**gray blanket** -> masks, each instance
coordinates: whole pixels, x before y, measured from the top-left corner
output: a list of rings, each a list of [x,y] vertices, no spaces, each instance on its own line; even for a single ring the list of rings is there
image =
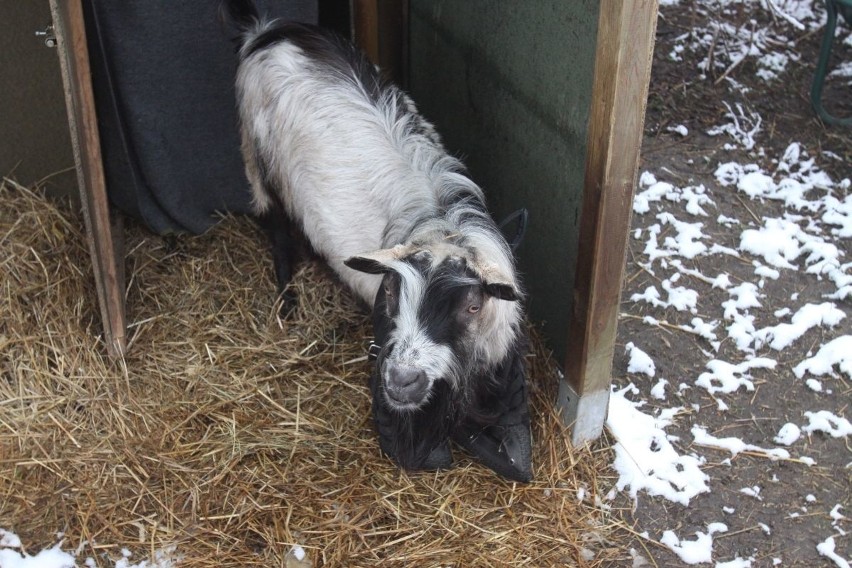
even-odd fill
[[[85,0],[84,6],[102,148],[110,201],[123,212],[143,221],[151,230],[163,234],[177,232],[201,233],[216,222],[218,212],[249,213],[250,196],[241,161],[233,84],[237,60],[231,40],[233,33],[219,21],[217,0],[114,0]],[[290,20],[316,24],[318,16],[316,0],[257,0],[262,13]]]

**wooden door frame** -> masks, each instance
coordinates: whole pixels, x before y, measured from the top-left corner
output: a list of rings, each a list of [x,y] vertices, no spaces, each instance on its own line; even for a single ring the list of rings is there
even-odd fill
[[[107,193],[86,37],[86,32],[81,0],[50,0],[65,93],[67,113],[90,254],[92,261],[106,349],[110,356],[122,357],[126,350],[126,321],[124,292],[123,233],[120,216],[111,216]]]
[[[569,326],[568,342],[557,401],[564,422],[572,427],[572,442],[578,445],[601,436],[607,413],[612,377],[612,366],[627,246],[643,131],[657,16],[657,0],[601,0],[597,37],[596,56],[588,131],[583,193],[571,322]]]
[[[567,353],[557,401],[564,421],[572,426],[572,440],[577,444],[600,437],[606,417],[624,266],[643,129],[657,14],[657,0],[601,0],[590,113],[578,252]],[[112,356],[122,356],[126,349],[126,326],[121,226],[110,215],[100,145],[81,0],[50,0],[57,37],[72,141],[107,350]],[[397,80],[405,80],[406,29],[382,48],[382,21],[401,19],[405,28],[407,1],[383,13],[380,0],[353,0],[353,19],[356,38],[376,62],[390,63]]]

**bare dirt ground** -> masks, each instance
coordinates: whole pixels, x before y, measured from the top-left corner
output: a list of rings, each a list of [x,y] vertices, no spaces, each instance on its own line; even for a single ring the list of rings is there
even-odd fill
[[[773,82],[759,78],[757,62],[751,57],[732,67],[729,62],[702,75],[698,64],[726,40],[721,32],[706,51],[682,50],[680,62],[670,56],[676,45],[685,43],[683,34],[713,28],[713,18],[754,30],[781,24],[751,2],[721,10],[724,3],[686,2],[679,6],[661,6],[640,171],[648,171],[677,186],[704,186],[713,202],[706,217],[687,219],[682,204],[662,200],[644,215],[634,214],[633,230],[648,229],[658,212],[671,212],[679,219],[702,222],[707,243],[737,249],[742,228],[760,225],[764,217],[780,217],[786,209],[781,202],[753,200],[733,187],[722,188],[713,173],[722,162],[754,163],[772,173],[788,145],[797,141],[833,180],[852,177],[852,129],[823,125],[810,109],[809,92],[822,33],[821,29],[787,30],[798,55]],[[735,436],[746,442],[770,447],[779,427],[787,422],[802,423],[803,411],[823,409],[849,417],[850,382],[842,376],[824,381],[834,394],[812,392],[792,374],[792,367],[833,337],[850,333],[849,316],[836,328],[816,327],[783,351],[757,350],[777,360],[777,368],[753,370],[755,391],[719,396],[730,408],[719,411],[715,398],[693,384],[712,357],[736,363],[744,358],[724,331],[725,321],[716,331],[723,343],[715,354],[706,339],[669,327],[650,326],[641,320],[646,314],[674,325],[689,324],[693,317],[722,320],[720,304],[729,298],[728,292],[687,277],[679,282],[700,292],[697,314],[630,301],[631,296],[663,281],[672,271],[646,269],[645,237],[630,239],[614,372],[618,386],[634,383],[647,399],[646,414],[677,406],[684,407],[666,433],[680,438],[673,443],[681,454],[696,451],[690,429],[699,424],[716,437]],[[815,433],[796,443],[796,455],[813,457],[817,464],[810,467],[791,459],[774,461],[745,451],[733,458],[728,451],[700,447],[711,490],[694,498],[687,507],[640,492],[637,505],[622,496],[615,500],[638,533],[648,531],[648,540],[636,539],[636,546],[653,565],[680,566],[682,561],[658,542],[664,530],[673,530],[682,540],[707,529],[709,522],[725,522],[727,533],[714,535],[713,560],[750,559],[750,566],[799,566],[834,566],[831,561],[817,554],[816,545],[830,535],[849,530],[848,522],[832,518],[828,513],[837,503],[848,517],[852,501],[849,440]],[[752,310],[757,328],[779,322],[773,313],[783,307],[797,308],[807,302],[821,303],[836,287],[801,271],[785,271],[781,279],[765,279],[760,307]],[[754,149],[725,149],[729,136],[707,136],[708,129],[726,122],[724,101],[763,118]],[[750,257],[739,258],[720,254],[698,257],[683,264],[711,277],[726,272],[734,284],[758,281]],[[852,116],[849,79],[828,81],[823,100],[836,116]],[[641,346],[657,364],[657,377],[628,373],[627,342]],[[852,59],[852,48],[837,40],[831,66]],[[646,396],[662,375],[670,382],[665,401]],[[836,553],[847,560],[852,554],[852,537],[836,537]],[[733,227],[716,222],[719,214],[741,221]],[[848,315],[852,315],[849,298],[834,303]],[[739,490],[759,486],[759,500]],[[848,240],[838,242],[849,262]],[[670,130],[680,124],[687,128],[686,136]],[[693,387],[678,391],[680,382]]]

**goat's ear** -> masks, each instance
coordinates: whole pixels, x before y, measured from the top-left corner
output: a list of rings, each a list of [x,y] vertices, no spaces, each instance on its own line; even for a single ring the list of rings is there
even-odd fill
[[[392,248],[379,250],[350,257],[343,262],[348,267],[358,271],[370,274],[382,274],[392,270],[390,264],[394,261],[404,257],[408,252],[408,247],[402,245],[398,245]]]
[[[484,292],[490,296],[503,300],[510,301],[517,301],[520,299],[517,290],[511,285],[507,283],[488,283],[484,284]]]
[[[389,271],[389,267],[375,260],[365,256],[354,256],[345,260],[344,264],[348,267],[357,271],[372,274],[382,274]]]
[[[521,299],[521,294],[513,278],[508,277],[505,271],[500,268],[496,263],[473,262],[471,266],[478,275],[483,284],[483,287],[487,295],[503,300],[510,301],[517,301]]]

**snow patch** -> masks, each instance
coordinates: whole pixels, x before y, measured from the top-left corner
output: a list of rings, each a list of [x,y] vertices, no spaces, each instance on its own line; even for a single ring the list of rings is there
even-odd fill
[[[712,556],[713,534],[727,532],[728,528],[724,523],[712,523],[707,526],[707,533],[699,531],[695,533],[696,539],[691,541],[678,538],[675,532],[670,530],[664,532],[660,542],[677,554],[684,563],[692,565],[712,561]]]
[[[821,304],[807,304],[798,310],[793,316],[790,323],[785,323],[761,329],[755,333],[755,347],[759,348],[766,344],[774,350],[781,351],[803,336],[809,330],[818,326],[824,326],[831,327],[835,326],[847,316],[831,302],[825,302]]]
[[[845,335],[834,339],[820,347],[817,354],[799,363],[793,370],[795,375],[801,379],[806,373],[818,376],[828,375],[836,376],[833,369],[836,364],[841,372],[852,378],[852,335]]]
[[[741,103],[737,103],[733,109],[727,102],[722,101],[727,111],[724,116],[729,120],[725,124],[716,126],[708,130],[707,134],[711,136],[717,136],[721,134],[728,134],[735,142],[746,150],[752,150],[755,145],[755,137],[761,128],[762,122],[762,117],[756,112],[745,109]]]
[[[840,568],[850,568],[850,565],[848,561],[840,556],[835,551],[835,544],[834,537],[830,536],[824,541],[816,545],[816,547],[819,554],[827,558],[833,562]]]
[[[831,412],[826,410],[822,410],[815,412],[806,411],[804,414],[810,423],[802,427],[802,431],[809,434],[819,430],[835,438],[840,438],[852,434],[852,425],[846,418],[837,416]]]
[[[626,346],[626,350],[630,356],[627,372],[630,373],[643,373],[650,377],[654,377],[656,371],[654,362],[649,355],[630,342]]]
[[[669,500],[686,506],[695,495],[709,491],[707,484],[708,477],[700,469],[704,459],[688,455],[679,455],[663,429],[671,424],[673,416],[680,408],[669,409],[655,418],[640,411],[642,403],[630,401],[625,396],[627,392],[637,393],[638,389],[631,383],[623,389],[614,391],[610,398],[607,426],[616,440],[614,447],[615,457],[613,465],[619,475],[616,487],[620,491],[628,487],[630,496],[635,500],[640,490],[652,495],[660,495]]]
[[[650,391],[650,395],[656,399],[661,400],[665,400],[666,397],[665,392],[665,388],[668,384],[667,380],[661,378]]]
[[[711,395],[718,393],[733,393],[743,386],[749,392],[754,391],[753,377],[747,372],[754,368],[774,369],[777,364],[776,360],[765,358],[755,358],[735,365],[719,360],[713,360],[705,364],[709,371],[701,374],[696,381],[696,385],[702,387]]]
[[[786,423],[779,431],[777,435],[773,439],[775,443],[786,446],[790,446],[798,440],[801,434],[800,428],[796,425],[792,423]]]
[[[768,263],[777,267],[791,269],[798,268],[790,262],[796,259],[801,252],[799,243],[795,238],[802,230],[794,223],[780,219],[772,219],[765,219],[764,227],[760,229],[747,229],[741,232],[739,250],[762,257]]]
[[[61,550],[62,541],[52,547],[44,549],[33,556],[13,549],[22,547],[22,543],[18,536],[7,530],[0,528],[0,568],[76,568],[77,564],[75,556],[80,552],[73,554]],[[125,547],[120,550],[122,557],[114,561],[114,568],[173,568],[180,561],[180,557],[175,554],[175,547],[154,551],[153,559],[133,564],[128,560],[133,554]],[[86,558],[83,564],[88,567],[92,567],[96,565],[94,558]]]
[[[764,500],[760,497],[761,488],[756,485],[751,487],[747,487],[740,489],[740,493],[747,495],[756,499],[760,501]]]

